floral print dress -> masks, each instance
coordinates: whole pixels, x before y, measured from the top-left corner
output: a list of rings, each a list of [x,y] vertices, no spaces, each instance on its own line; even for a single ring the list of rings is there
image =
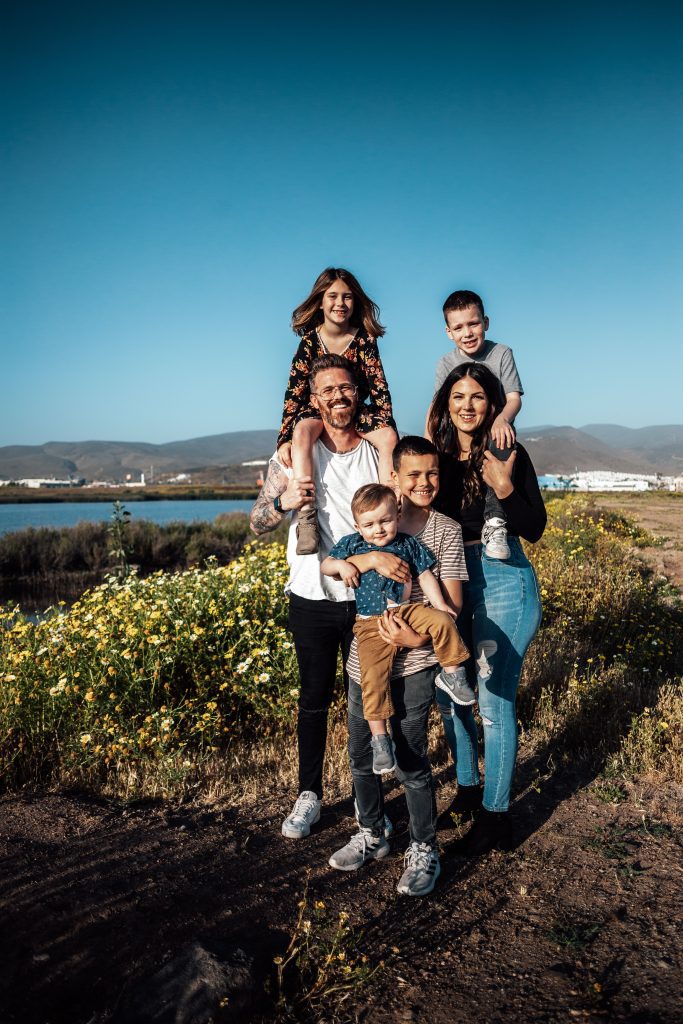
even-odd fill
[[[387,426],[397,429],[393,418],[391,398],[378,349],[377,340],[360,329],[342,354],[353,364],[357,378],[359,407],[356,419],[356,429],[362,434]],[[319,418],[319,414],[310,404],[310,369],[313,361],[329,353],[314,328],[302,337],[292,362],[284,403],[282,423],[277,441],[277,448],[291,441],[294,427],[300,420],[313,417]]]

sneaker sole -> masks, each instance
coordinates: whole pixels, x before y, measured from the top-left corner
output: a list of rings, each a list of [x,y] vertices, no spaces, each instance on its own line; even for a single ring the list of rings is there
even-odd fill
[[[302,839],[307,837],[310,835],[311,827],[319,822],[320,818],[320,810],[315,818],[315,819],[311,821],[310,825],[306,831],[302,831],[301,829],[290,828],[288,829],[286,822],[283,823],[281,829],[281,834],[285,837],[291,839]]]
[[[360,863],[353,865],[342,865],[335,862],[333,854],[329,859],[328,864],[336,870],[348,872],[359,870],[366,863],[371,860],[380,860],[385,858],[391,852],[388,846],[375,852],[369,853]]]
[[[460,706],[473,706],[476,702],[476,697],[470,701],[464,701],[455,696],[449,688],[441,681],[441,677],[437,676],[435,680],[435,686],[445,692],[450,697],[452,701]]]
[[[431,881],[431,885],[427,888],[422,889],[418,892],[411,891],[407,886],[401,887],[400,884],[397,888],[398,894],[415,897],[424,896],[430,894],[434,888],[437,880],[441,872],[441,867],[439,863],[437,863],[434,874]]]
[[[383,775],[388,774],[394,771],[396,767],[396,761],[395,763],[389,767],[381,769],[376,769],[373,765],[373,774],[380,776]]]

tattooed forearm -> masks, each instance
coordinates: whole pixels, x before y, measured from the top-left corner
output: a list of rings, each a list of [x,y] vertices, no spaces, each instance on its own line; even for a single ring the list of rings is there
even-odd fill
[[[278,513],[273,505],[273,499],[282,494],[287,486],[288,478],[281,466],[272,459],[269,464],[267,475],[259,495],[250,514],[250,527],[257,536],[266,533],[276,528],[284,518],[287,513]]]

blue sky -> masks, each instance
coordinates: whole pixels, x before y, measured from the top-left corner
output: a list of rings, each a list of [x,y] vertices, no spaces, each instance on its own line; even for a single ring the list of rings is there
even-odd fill
[[[224,3],[27,3],[15,4],[3,32],[2,254],[0,258],[3,386],[0,445],[88,439],[167,441],[234,430],[277,427],[289,363],[296,344],[288,319],[324,265],[348,266],[380,306],[387,333],[381,347],[400,430],[421,431],[436,362],[449,347],[440,310],[444,297],[457,286],[481,292],[491,319],[490,337],[513,346],[526,392],[518,426],[615,422],[630,426],[683,422],[682,269],[681,15],[668,3],[564,4],[549,12],[543,3],[423,4],[257,5],[244,12]]]

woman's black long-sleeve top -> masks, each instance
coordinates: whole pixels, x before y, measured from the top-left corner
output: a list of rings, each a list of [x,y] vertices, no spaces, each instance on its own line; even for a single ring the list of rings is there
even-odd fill
[[[499,499],[507,520],[508,535],[521,537],[530,542],[538,542],[544,531],[547,519],[545,507],[540,492],[534,467],[528,454],[522,446],[517,444],[517,455],[512,478],[514,490],[508,497]],[[461,461],[455,456],[441,453],[440,458],[440,489],[433,506],[439,511],[458,521],[462,527],[464,541],[480,541],[484,518],[485,487],[472,504],[463,506],[463,484],[467,461]]]

